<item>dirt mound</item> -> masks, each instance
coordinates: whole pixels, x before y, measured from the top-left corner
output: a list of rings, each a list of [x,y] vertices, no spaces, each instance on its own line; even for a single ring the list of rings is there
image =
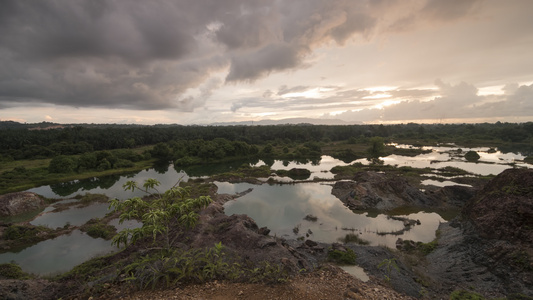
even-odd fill
[[[497,176],[486,185],[464,209],[464,214],[473,224],[477,232],[484,238],[504,240],[519,243],[530,246],[533,245],[533,170],[525,169],[508,169]]]

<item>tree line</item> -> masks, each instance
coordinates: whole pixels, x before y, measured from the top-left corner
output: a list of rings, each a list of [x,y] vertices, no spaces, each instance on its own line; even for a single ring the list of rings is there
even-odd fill
[[[265,146],[274,143],[334,142],[355,139],[362,137],[368,138],[376,136],[393,139],[429,139],[445,142],[456,142],[478,140],[523,144],[530,146],[533,142],[533,122],[517,124],[513,123],[451,124],[417,124],[413,123],[389,125],[310,125],[306,124],[292,125],[248,126],[197,126],[163,125],[146,126],[134,125],[64,125],[62,129],[39,130],[30,130],[31,125],[0,121],[0,160],[13,160],[51,158],[62,155],[79,155],[89,152],[119,149],[131,149],[135,147],[165,143],[170,150],[174,159],[181,159],[193,156],[208,159],[210,154],[216,157],[252,153],[257,150],[252,146],[257,145]],[[162,151],[161,155],[165,154],[166,149],[160,145]]]

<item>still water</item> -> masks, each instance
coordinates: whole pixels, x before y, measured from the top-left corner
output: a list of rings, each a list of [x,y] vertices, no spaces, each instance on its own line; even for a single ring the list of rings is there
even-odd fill
[[[0,263],[7,263],[14,261],[26,272],[42,275],[62,273],[68,271],[77,265],[82,263],[87,260],[100,255],[109,253],[117,248],[112,246],[110,242],[100,238],[93,238],[78,230],[74,230],[70,235],[63,235],[53,239],[44,241],[23,250],[17,253],[5,253],[0,255]]]
[[[419,212],[410,214],[404,217],[420,221],[422,225],[416,225],[409,230],[401,234],[385,234],[399,231],[404,228],[403,222],[391,219],[382,213],[372,217],[366,213],[355,213],[343,205],[341,201],[331,194],[331,186],[318,183],[302,183],[291,185],[254,185],[243,183],[234,184],[223,182],[216,182],[220,193],[230,193],[241,192],[253,187],[253,191],[240,198],[226,203],[224,207],[226,215],[241,214],[246,214],[256,221],[259,227],[267,226],[271,231],[271,235],[288,238],[307,237],[312,240],[329,243],[338,242],[348,234],[356,234],[371,245],[382,245],[394,248],[396,241],[399,237],[416,241],[427,242],[432,241],[435,237],[435,232],[440,222],[446,221],[436,213]],[[317,221],[308,221],[304,219],[308,214],[317,217]]]
[[[219,193],[238,193],[253,187],[252,192],[225,205],[226,214],[247,214],[254,219],[259,226],[266,226],[272,230],[271,234],[288,238],[304,237],[323,242],[337,242],[348,234],[354,234],[374,245],[383,245],[394,247],[398,237],[424,242],[428,242],[434,239],[439,222],[444,222],[443,218],[435,212],[415,212],[403,215],[408,218],[421,221],[421,225],[416,225],[409,230],[399,234],[386,234],[404,229],[402,221],[393,220],[382,214],[354,213],[344,206],[338,199],[331,195],[331,186],[318,183],[301,183],[290,185],[253,185],[245,183],[234,184],[217,182]],[[237,162],[229,164],[194,167],[181,169],[170,166],[161,166],[122,176],[116,175],[69,182],[36,188],[29,190],[49,198],[70,198],[78,194],[91,193],[100,193],[112,198],[124,199],[144,195],[141,191],[125,192],[122,186],[131,179],[140,183],[151,177],[161,182],[159,190],[164,191],[170,188],[179,180],[186,181],[191,177],[201,177],[234,170],[244,163],[254,166],[267,164],[273,169],[305,168],[311,171],[310,179],[317,178],[330,179],[334,177],[330,170],[334,166],[348,164],[328,156],[322,156],[321,160],[293,162],[280,160]],[[70,234],[45,241],[16,253],[0,253],[0,263],[14,261],[18,263],[24,271],[39,274],[46,274],[68,271],[74,266],[92,257],[113,251],[110,241],[92,238],[79,231],[75,231]],[[480,175],[497,174],[504,170],[513,166],[509,164],[531,168],[533,166],[520,162],[524,157],[519,154],[495,152],[490,154],[487,148],[475,148],[481,157],[480,162],[476,163],[466,162],[457,152],[457,147],[431,147],[431,153],[410,157],[393,155],[382,158],[386,164],[402,166],[441,168],[450,165]],[[60,212],[54,212],[51,207],[30,223],[55,228],[66,224],[81,225],[91,218],[102,217],[107,213],[107,204],[95,204],[82,208],[73,208]],[[307,215],[317,216],[316,222],[304,220]],[[427,180],[422,183],[438,185],[436,181]],[[446,181],[440,185],[450,185],[454,182]],[[123,226],[141,226],[133,223]],[[411,147],[406,145],[396,145],[400,147]],[[357,162],[367,163],[365,159]],[[117,219],[111,222],[117,225]]]

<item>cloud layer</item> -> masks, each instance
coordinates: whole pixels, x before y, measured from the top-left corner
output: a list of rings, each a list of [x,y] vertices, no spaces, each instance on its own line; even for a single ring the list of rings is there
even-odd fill
[[[386,46],[397,38],[405,38],[407,33],[417,32],[422,37],[427,28],[452,28],[458,24],[471,24],[471,34],[490,21],[490,12],[507,9],[496,1],[482,0],[361,0],[284,0],[220,0],[92,1],[70,0],[34,1],[4,0],[0,15],[0,107],[7,108],[45,104],[80,107],[150,110],[172,109],[178,112],[194,112],[201,108],[226,106],[228,112],[243,112],[246,108],[275,109],[281,107],[294,108],[296,113],[313,110],[317,115],[323,107],[357,115],[368,113],[363,119],[373,118],[376,112],[369,105],[379,104],[379,95],[360,86],[346,87],[342,83],[323,85],[308,81],[297,84],[278,84],[278,91],[265,85],[260,94],[237,97],[225,102],[216,93],[225,87],[251,86],[275,74],[308,71],[324,78],[330,76],[315,67],[327,57],[329,49],[376,43]],[[412,52],[422,47],[406,38],[394,55],[388,47],[386,58],[352,55],[364,72],[369,72],[364,60],[387,60],[388,70],[371,76],[398,81],[399,74],[405,74],[407,86],[389,91],[391,97],[401,102],[382,110],[379,117],[394,120],[417,112],[445,111],[457,117],[469,115],[459,108],[470,109],[475,105],[479,111],[490,112],[500,99],[481,99],[473,85],[465,83],[452,85],[441,81],[434,82],[441,94],[429,103],[419,99],[435,96],[435,90],[412,87],[416,79],[433,76],[424,80],[431,82],[443,76],[434,70],[458,74],[459,81],[478,79],[474,75],[460,79],[464,71],[459,60],[456,70],[445,70],[450,65],[439,64],[437,51],[467,53],[469,70],[477,74],[475,65],[468,51],[480,51],[469,44],[470,37],[463,36],[447,49],[422,53],[416,72],[407,64],[413,62]],[[525,20],[520,30],[496,33],[509,39],[516,44],[506,46],[506,54],[518,53],[518,40],[529,46],[528,30],[522,28],[533,24]],[[526,102],[532,86],[521,86],[505,99],[520,104],[522,109],[530,109]],[[517,76],[521,76],[531,69],[531,62],[526,62]],[[514,0],[523,9],[532,8],[531,2]],[[513,64],[502,64],[501,72],[513,73],[506,67]],[[478,74],[487,74],[480,65]],[[308,91],[320,96],[305,96]],[[421,66],[432,70],[426,73]]]

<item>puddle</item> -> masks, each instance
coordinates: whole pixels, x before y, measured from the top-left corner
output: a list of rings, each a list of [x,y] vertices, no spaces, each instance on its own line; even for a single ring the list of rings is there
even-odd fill
[[[111,242],[100,238],[95,239],[78,230],[74,230],[70,235],[63,235],[53,239],[44,241],[23,250],[17,253],[6,253],[0,254],[0,263],[9,263],[13,261],[19,265],[25,272],[41,275],[55,274],[69,271],[75,266],[91,258],[112,252],[118,248],[111,246]]]
[[[358,266],[338,266],[346,272],[360,280],[364,282],[367,282],[369,279],[368,275],[365,273],[364,269]]]
[[[89,220],[93,218],[100,218],[105,216],[109,211],[108,209],[109,205],[108,203],[98,203],[83,207],[72,207],[66,210],[58,212],[53,212],[53,211],[45,213],[39,216],[30,222],[30,224],[38,226],[40,225],[45,226],[52,228],[63,227],[68,223],[75,226],[81,226]]]

